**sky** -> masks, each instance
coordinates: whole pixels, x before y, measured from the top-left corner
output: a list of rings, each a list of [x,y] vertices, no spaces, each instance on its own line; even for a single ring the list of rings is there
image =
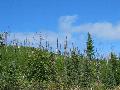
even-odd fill
[[[6,31],[10,32],[12,36],[10,38],[14,36],[16,38],[20,40],[26,39],[26,35],[31,41],[31,42],[35,42],[32,38],[36,32],[43,32],[41,33],[45,35],[44,36],[51,44],[54,48],[56,45],[56,41],[57,37],[59,38],[59,42],[63,44],[65,39],[65,36],[68,36],[69,47],[71,47],[71,45],[72,41],[75,45],[79,47],[81,51],[85,48],[87,37],[87,33],[90,32],[92,36],[94,43],[95,49],[96,49],[102,54],[107,54],[112,51],[119,53],[120,51],[120,4],[119,6],[120,0],[0,0],[0,28],[1,32]],[[36,35],[36,39],[40,39],[37,37]]]

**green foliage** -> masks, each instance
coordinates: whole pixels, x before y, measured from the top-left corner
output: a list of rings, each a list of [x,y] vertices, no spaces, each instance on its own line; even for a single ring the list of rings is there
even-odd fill
[[[83,67],[82,71],[81,80],[81,86],[84,87],[90,88],[92,86],[93,82],[93,73],[92,73],[90,61],[86,59],[84,59]]]
[[[110,54],[110,59],[104,59],[100,58],[95,59],[94,56],[94,48],[92,39],[90,34],[88,32],[87,51],[87,56],[83,55],[79,55],[75,49],[72,50],[70,56],[66,56],[58,54],[56,54],[47,50],[43,50],[38,48],[28,47],[24,47],[22,46],[18,48],[17,46],[11,46],[11,45],[3,47],[0,47],[0,90],[72,90],[91,90],[89,89],[98,90],[103,90],[110,89],[114,90],[114,88],[119,87],[120,83],[120,62],[116,55],[113,53]],[[108,61],[107,63],[105,62]]]
[[[92,60],[94,55],[94,48],[92,39],[90,33],[88,33],[87,46],[87,50],[86,51],[88,59]]]
[[[0,46],[3,46],[3,42],[4,44],[3,39],[3,34],[0,34]]]

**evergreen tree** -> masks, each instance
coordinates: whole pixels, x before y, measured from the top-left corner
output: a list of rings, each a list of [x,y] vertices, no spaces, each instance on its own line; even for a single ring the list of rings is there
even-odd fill
[[[88,34],[87,45],[87,51],[86,49],[87,56],[89,60],[92,60],[94,55],[94,50],[93,41],[91,36],[89,32]]]
[[[111,52],[111,57],[110,62],[111,66],[111,70],[114,77],[115,85],[119,82],[117,82],[118,80],[117,76],[118,78],[117,72],[118,70],[117,57],[114,53]]]
[[[113,72],[116,71],[117,67],[117,63],[116,59],[117,61],[117,56],[113,53],[111,51],[111,56],[110,54],[111,57],[110,58],[111,68]]]
[[[88,88],[90,88],[92,86],[93,82],[93,76],[90,63],[89,60],[88,60],[84,58],[84,60],[82,69],[81,82],[81,87]]]
[[[114,88],[117,84],[117,78],[118,80],[117,75],[118,77],[117,72],[117,57],[113,52],[112,54],[111,52],[109,61],[106,67],[105,73],[105,77],[103,74],[103,83],[105,84],[106,88]]]
[[[77,55],[75,50],[74,49],[71,53],[71,59],[70,57],[71,61],[70,63],[71,63],[70,67],[72,67],[68,69],[70,69],[70,73],[71,75],[70,79],[73,85],[78,85],[80,80],[79,81],[80,71],[80,63],[78,53]]]
[[[82,72],[81,79],[81,86],[85,88],[90,88],[91,87],[93,83],[93,79],[92,66],[91,67],[92,63],[89,61],[93,59],[94,54],[94,50],[93,41],[89,32],[88,34],[87,44],[86,42],[87,45],[86,46],[87,50],[86,48],[87,59],[86,56],[84,59]]]
[[[1,33],[0,36],[0,46],[3,46],[3,37]]]

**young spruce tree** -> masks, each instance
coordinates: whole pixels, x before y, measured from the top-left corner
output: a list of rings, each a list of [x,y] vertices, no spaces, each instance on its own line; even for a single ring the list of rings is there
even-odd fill
[[[120,83],[118,81],[120,80],[116,77],[118,76],[117,73],[118,73],[117,70],[118,72],[117,68],[118,64],[117,66],[117,56],[113,53],[111,51],[109,62],[107,66],[106,70],[105,74],[106,72],[105,78],[103,75],[103,82],[107,89],[108,88],[112,89],[118,84],[116,83]]]
[[[93,41],[91,36],[89,32],[88,35],[87,44],[86,42],[87,46],[87,51],[86,49],[87,56],[89,60],[92,60],[94,56],[94,50]]]
[[[0,46],[3,46],[3,37],[1,33],[0,36]]]
[[[81,78],[81,87],[85,88],[86,89],[91,88],[93,83],[93,79],[92,66],[91,65],[93,64],[90,63],[93,58],[94,54],[94,48],[92,39],[90,33],[88,33],[88,37],[86,45],[87,50],[86,48],[87,59],[85,56],[84,59],[83,66]]]

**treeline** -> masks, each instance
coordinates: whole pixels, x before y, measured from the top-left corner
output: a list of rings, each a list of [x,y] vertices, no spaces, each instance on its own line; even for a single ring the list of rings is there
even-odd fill
[[[86,49],[84,54],[80,53],[77,48],[74,48],[70,50],[69,55],[66,49],[67,47],[67,38],[66,36],[66,41],[64,47],[64,54],[59,53],[61,52],[58,48],[58,39],[57,42],[57,53],[55,53],[46,49],[46,45],[43,50],[40,45],[40,48],[31,47],[19,46],[17,44],[13,46],[14,45],[6,45],[5,41],[1,33],[0,38],[0,90],[105,90],[109,89],[114,90],[119,90],[120,80],[120,60],[116,54],[112,52],[110,53],[110,57],[106,59],[107,58],[101,58],[96,56],[95,53],[96,53],[94,49],[93,41],[90,34],[88,32],[88,38],[86,44]]]

